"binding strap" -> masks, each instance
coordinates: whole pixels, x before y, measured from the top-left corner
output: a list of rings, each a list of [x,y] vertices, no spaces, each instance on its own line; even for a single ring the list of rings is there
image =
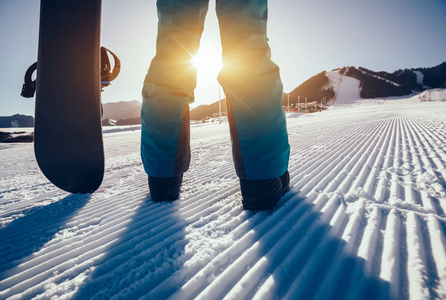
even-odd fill
[[[101,47],[101,88],[109,86],[111,81],[113,81],[119,74],[121,66],[119,58],[111,51],[105,47]],[[112,70],[111,66],[110,61],[107,53],[111,54],[114,60],[114,66]]]
[[[37,69],[37,62],[36,62],[29,67],[25,74],[24,81],[24,83],[22,87],[21,96],[25,97],[26,98],[32,98],[34,95],[36,88],[36,80],[32,80],[32,75]]]
[[[121,66],[119,58],[111,51],[104,47],[101,47],[101,89],[110,85],[110,82],[114,80],[119,74]],[[22,87],[21,96],[27,98],[31,98],[34,96],[36,88],[36,80],[32,80],[32,75],[37,69],[37,62],[29,67],[25,74],[24,83]],[[114,66],[112,70],[110,62],[107,52],[111,54],[114,60]]]

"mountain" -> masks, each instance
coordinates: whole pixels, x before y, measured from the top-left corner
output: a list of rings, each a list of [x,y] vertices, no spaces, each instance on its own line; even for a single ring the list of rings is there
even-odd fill
[[[446,61],[437,66],[429,68],[423,68],[401,69],[390,73],[383,71],[378,72],[361,67],[345,67],[332,70],[339,73],[340,81],[344,77],[353,78],[359,81],[359,89],[360,97],[364,99],[407,95],[416,91],[420,92],[427,89],[434,88],[446,88]],[[282,106],[288,105],[288,95],[290,105],[298,102],[303,103],[306,97],[308,102],[318,101],[324,98],[326,103],[335,97],[342,101],[337,94],[337,83],[333,83],[333,76],[329,76],[331,72],[324,71],[307,80],[288,94],[284,93],[282,99]],[[107,103],[103,104],[103,126],[126,125],[134,125],[141,124],[140,115],[141,107],[142,103],[138,100]],[[9,117],[0,117],[0,128],[19,127],[34,127],[34,117],[17,114]],[[191,110],[190,113],[191,120],[201,120],[214,114],[219,112],[219,103],[217,101],[209,105],[201,105]],[[222,113],[227,114],[226,99],[222,99]]]
[[[103,111],[102,124],[103,126],[128,125],[134,125],[141,124],[140,115],[141,108],[142,102],[135,100],[131,101],[123,101],[112,103],[105,103],[103,106]],[[191,110],[190,114],[191,120],[201,120],[207,117],[211,117],[213,113],[219,113],[219,106],[218,101],[209,105],[201,105]],[[226,100],[222,98],[222,113],[227,113]]]
[[[403,70],[398,70],[392,73],[382,72],[375,72],[362,67],[354,68],[356,67],[345,67],[339,71],[341,74],[358,79],[361,83],[361,89],[360,96],[363,98],[371,98],[395,96],[399,96],[411,94],[413,90],[424,90],[424,87],[420,79],[419,71],[415,72],[412,70],[407,69]]]
[[[123,101],[103,104],[103,118],[102,126],[127,125],[132,125],[141,124],[140,117],[141,106],[142,104],[140,101],[135,100],[131,101]],[[0,128],[21,127],[34,127],[34,118],[31,116],[18,114],[11,116],[4,116],[0,117]]]
[[[359,97],[364,99],[369,98],[386,97],[408,95],[416,91],[421,91],[432,88],[446,88],[446,62],[444,62],[436,67],[426,68],[402,69],[389,73],[384,71],[378,72],[361,67],[345,67],[332,70],[339,72],[340,80],[344,79],[349,81],[349,85],[354,84],[353,78],[359,81]],[[284,93],[282,99],[282,106],[288,105],[288,95],[289,97],[289,104],[304,103],[306,98],[308,102],[323,100],[326,104],[336,97],[338,102],[343,100],[338,97],[343,96],[347,94],[338,95],[339,82],[331,72],[324,71],[307,80],[288,94]],[[212,117],[212,114],[218,113],[218,101],[208,105],[201,105],[191,110],[191,120],[201,120],[207,117]],[[226,112],[226,102],[223,98],[222,105],[222,112]],[[347,91],[348,97],[352,98],[351,91]]]
[[[140,118],[141,108],[142,102],[135,100],[131,101],[124,101],[108,103],[103,103],[103,119],[121,120],[135,118]]]
[[[398,96],[408,95],[416,91],[420,92],[427,89],[444,87],[446,83],[446,62],[437,66],[429,68],[402,69],[389,73],[384,71],[378,72],[367,69],[363,67],[344,67],[332,71],[338,71],[341,76],[354,78],[359,80],[360,98],[372,98]],[[290,104],[297,103],[299,95],[301,104],[307,97],[308,102],[323,99],[329,100],[335,96],[335,91],[336,87],[327,75],[327,71],[323,71],[304,82],[290,93]],[[282,105],[287,105],[287,97],[282,98]]]
[[[209,105],[201,105],[195,108],[190,111],[190,116],[191,120],[201,120],[207,117],[212,117],[212,114],[220,112],[219,111],[219,101],[217,101]],[[223,115],[223,113],[227,114],[227,112],[226,99],[221,99],[221,109]]]
[[[410,94],[414,91],[422,91],[431,88],[440,88],[446,81],[446,62],[445,62],[437,66],[430,68],[422,68],[398,70],[391,73],[380,71],[382,72],[377,72],[361,67],[350,67],[342,68],[339,73],[355,78],[361,81],[361,98],[371,98],[395,96],[401,96]]]
[[[0,128],[21,127],[34,127],[34,119],[32,116],[28,116],[19,114],[16,114],[12,116],[0,116]]]
[[[324,71],[312,77],[303,83],[289,94],[290,96],[290,105],[298,102],[303,103],[306,98],[308,102],[319,100],[325,97],[327,99],[333,98],[335,95],[333,88],[329,79],[326,75],[326,72]],[[288,104],[288,98],[286,94],[282,99],[282,105],[284,106]]]

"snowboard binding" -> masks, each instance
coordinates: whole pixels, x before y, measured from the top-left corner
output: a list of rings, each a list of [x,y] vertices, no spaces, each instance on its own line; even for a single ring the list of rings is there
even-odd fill
[[[111,51],[105,47],[101,47],[101,91],[103,91],[102,87],[103,88],[109,86],[111,83],[119,74],[121,66],[119,58]],[[111,66],[110,61],[107,52],[111,54],[114,60],[114,66],[112,70]]]
[[[103,88],[109,86],[114,79],[119,75],[121,66],[119,58],[111,51],[105,47],[101,47],[100,52],[101,50],[101,93],[103,90]],[[24,83],[22,87],[21,96],[27,98],[33,98],[36,90],[36,79],[32,80],[32,75],[37,69],[37,61],[26,70],[24,79]],[[107,52],[113,57],[114,63],[113,70],[111,67],[110,60]]]
[[[37,68],[37,62],[33,64],[26,70],[24,81],[22,88],[21,96],[27,98],[31,98],[34,96],[36,87],[36,80],[32,80],[32,75]]]

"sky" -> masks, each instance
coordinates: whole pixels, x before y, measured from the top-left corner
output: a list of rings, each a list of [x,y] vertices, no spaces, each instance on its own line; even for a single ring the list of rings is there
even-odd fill
[[[446,61],[446,41],[444,37],[446,26],[446,0],[338,0],[269,0],[268,36],[273,60],[280,68],[285,93],[290,92],[306,80],[322,71],[347,66],[360,66],[376,71],[393,71],[406,68],[432,67]],[[142,101],[141,91],[143,81],[151,60],[154,56],[157,29],[156,0],[104,0],[102,6],[102,29],[101,44],[116,53],[121,61],[121,74],[102,94],[103,103],[136,100]],[[0,117],[16,114],[34,115],[35,99],[24,99],[20,95],[24,75],[28,67],[37,60],[39,13],[40,0],[0,0]],[[192,107],[217,101],[221,91],[216,79],[221,63],[221,50],[218,24],[215,12],[215,1],[211,0],[198,58],[198,84],[195,94],[195,101]]]

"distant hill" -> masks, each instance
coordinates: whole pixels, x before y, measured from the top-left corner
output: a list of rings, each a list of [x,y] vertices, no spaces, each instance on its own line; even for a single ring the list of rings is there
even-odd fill
[[[135,100],[131,101],[124,101],[108,103],[103,104],[103,111],[102,124],[103,126],[130,125],[134,125],[141,124],[140,113],[141,115],[141,108],[142,102]]]
[[[307,80],[294,90],[290,94],[290,105],[298,102],[303,103],[306,98],[308,102],[317,101],[325,97],[328,99],[334,97],[335,93],[329,79],[326,75],[325,70]],[[282,105],[285,106],[287,105],[288,101],[287,97],[282,97]]]
[[[34,127],[34,119],[32,116],[28,116],[19,114],[16,114],[12,116],[1,116],[0,119],[0,128],[23,127]]]
[[[445,86],[446,84],[446,62],[443,62],[443,63],[435,67],[431,68],[422,68],[414,69],[414,71],[418,71],[422,73],[423,75],[422,84],[427,86],[431,88],[441,88]]]
[[[134,100],[135,101],[124,101],[113,103],[105,103],[103,106],[104,112],[102,120],[102,125],[105,126],[134,125],[141,124],[140,114],[142,102],[138,101]],[[210,105],[201,105],[191,110],[190,115],[192,120],[201,120],[219,111],[219,106],[218,101]],[[222,112],[225,113],[227,112],[226,104],[226,100],[222,98]]]
[[[369,98],[386,97],[407,95],[416,91],[420,92],[427,89],[436,88],[446,88],[446,62],[443,63],[437,66],[429,68],[424,68],[402,69],[390,73],[383,71],[378,72],[370,70],[363,67],[345,67],[336,69],[332,71],[338,72],[341,79],[345,76],[359,80],[359,92],[361,98]],[[308,102],[323,99],[327,102],[335,97],[337,89],[332,80],[327,76],[328,72],[324,71],[307,80],[288,94],[284,93],[282,99],[282,105],[286,107],[289,95],[290,105],[297,103],[300,96],[300,103],[304,102],[306,97]],[[141,124],[140,115],[142,102],[135,100],[131,101],[125,101],[103,104],[103,126],[127,125],[134,125]],[[0,128],[19,127],[34,127],[34,117],[17,114],[9,117],[0,117]],[[191,110],[190,113],[191,120],[201,120],[219,112],[219,103],[217,101],[209,105],[201,105]],[[222,99],[222,112],[227,114],[226,99]]]
[[[412,93],[414,91],[422,91],[426,89],[442,87],[446,82],[446,62],[445,62],[437,66],[430,68],[422,68],[398,70],[391,73],[380,71],[382,72],[377,72],[361,67],[345,67],[340,70],[340,73],[360,80],[361,84],[361,92],[360,94],[362,98],[371,98],[397,96],[407,95]]]
[[[201,120],[207,117],[212,117],[213,112],[214,113],[218,113],[219,111],[219,101],[217,101],[209,105],[201,105],[195,108],[190,111],[190,116],[191,120]],[[221,102],[221,109],[222,113],[227,113],[226,99],[222,99]]]
[[[124,101],[108,103],[103,103],[103,119],[121,120],[135,118],[140,118],[141,108],[142,102],[135,100],[130,101]]]
[[[446,62],[437,66],[429,68],[402,69],[389,73],[384,71],[378,72],[361,67],[345,67],[333,70],[338,72],[343,76],[347,76],[359,80],[360,97],[365,99],[370,98],[386,97],[407,95],[416,91],[420,92],[427,89],[436,88],[441,88],[446,86]],[[325,96],[327,100],[335,96],[334,88],[335,88],[327,76],[327,72],[325,71],[314,76],[303,83],[290,93],[290,105],[298,102],[299,95],[301,104],[307,97],[308,102],[323,99]],[[287,94],[282,100],[282,105],[287,105]]]
[[[137,118],[132,118],[120,120],[119,119],[116,123],[117,126],[126,125],[137,125],[141,124],[141,118],[139,117],[135,117]]]
[[[437,66],[429,68],[401,69],[391,73],[382,71],[378,72],[361,67],[345,67],[332,70],[339,72],[343,76],[347,76],[359,80],[360,98],[369,98],[399,96],[411,94],[415,91],[421,91],[432,88],[446,88],[446,62],[444,62]],[[300,103],[304,102],[306,97],[308,102],[324,99],[327,101],[335,97],[335,87],[332,81],[327,76],[327,72],[323,71],[307,80],[288,94],[283,94],[282,101],[283,106],[288,105],[288,95],[289,95],[289,103],[294,105],[300,98]],[[218,101],[208,105],[201,105],[191,110],[191,120],[201,120],[207,117],[212,117],[212,114],[218,113]],[[226,113],[226,102],[223,98],[222,105],[222,111]]]
[[[117,125],[117,121],[112,119],[103,119],[102,122],[102,126],[115,126]]]

